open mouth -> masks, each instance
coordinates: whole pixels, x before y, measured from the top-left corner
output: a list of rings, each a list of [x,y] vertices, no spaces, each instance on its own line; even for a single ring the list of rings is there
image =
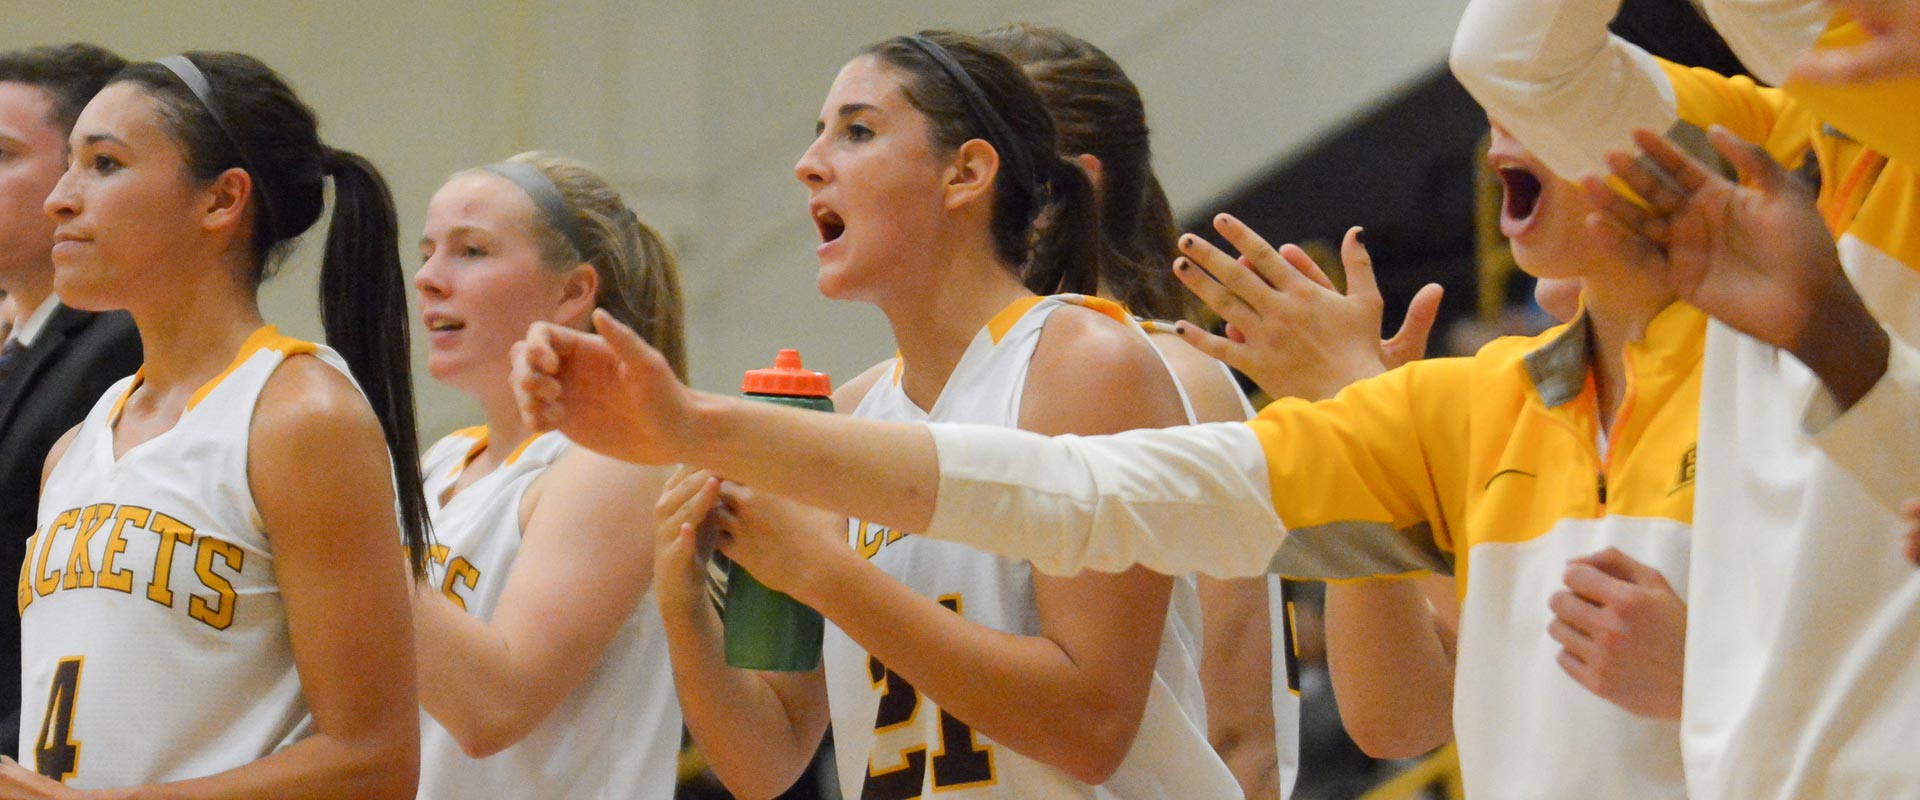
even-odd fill
[[[443,319],[437,319],[427,323],[426,327],[431,332],[444,332],[457,331],[464,328],[464,323]]]
[[[830,243],[836,241],[845,231],[845,223],[839,215],[829,209],[821,208],[814,213],[814,220],[819,234],[823,243]]]
[[[1538,176],[1526,168],[1517,166],[1502,166],[1497,171],[1504,189],[1504,199],[1501,216],[1509,223],[1523,225],[1531,219],[1537,210],[1542,194],[1543,184]]]

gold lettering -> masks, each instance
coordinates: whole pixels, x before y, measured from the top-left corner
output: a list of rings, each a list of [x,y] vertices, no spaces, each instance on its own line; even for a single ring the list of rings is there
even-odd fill
[[[27,542],[25,548],[26,555],[22,561],[19,577],[17,604],[18,611],[23,614],[35,597],[30,578],[31,573],[32,557],[42,532],[37,529]]]
[[[129,523],[144,529],[152,515],[151,510],[135,506],[121,506],[117,512],[114,524],[105,547],[96,584],[102,588],[108,588],[131,594],[133,578],[130,570],[114,568],[117,555],[125,551],[128,543],[123,535]]]
[[[195,529],[163,513],[155,512],[148,529],[159,537],[154,566],[154,570],[147,594],[150,600],[161,605],[171,607],[174,599],[170,586],[171,572],[175,546],[182,543],[191,544],[195,537]]]
[[[455,587],[456,583],[463,584],[469,590],[476,588],[480,573],[465,557],[455,557],[449,565],[447,574],[442,587],[442,592],[463,610],[467,609],[466,601],[457,591]]]
[[[94,584],[94,572],[91,564],[90,541],[107,520],[113,518],[115,505],[111,503],[101,503],[86,507],[76,530],[75,540],[70,550],[66,574],[63,584],[63,589],[92,588]]]
[[[237,595],[230,580],[214,571],[213,558],[217,555],[236,573],[242,569],[245,554],[236,544],[210,537],[198,537],[196,545],[196,573],[203,585],[215,591],[219,597],[217,609],[207,598],[196,595],[190,596],[189,616],[218,630],[225,630],[232,624]]]
[[[57,570],[51,573],[47,573],[47,563],[59,531],[64,528],[73,527],[78,520],[81,510],[76,508],[62,512],[44,534],[35,569],[34,590],[38,595],[44,597],[59,589],[61,573]]]

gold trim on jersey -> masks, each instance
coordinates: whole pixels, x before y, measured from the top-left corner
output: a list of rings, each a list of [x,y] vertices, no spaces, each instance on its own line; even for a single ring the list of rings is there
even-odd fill
[[[190,411],[210,394],[217,385],[247,362],[257,352],[264,349],[278,351],[285,357],[313,353],[318,349],[316,344],[281,335],[275,325],[265,325],[250,334],[243,342],[235,356],[221,372],[200,386],[189,398],[184,410]],[[144,365],[137,370],[127,388],[115,402],[108,416],[107,424],[109,428],[116,425],[129,398],[144,382]]]

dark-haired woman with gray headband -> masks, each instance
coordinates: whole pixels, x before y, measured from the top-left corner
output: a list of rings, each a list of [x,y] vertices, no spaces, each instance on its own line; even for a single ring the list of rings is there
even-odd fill
[[[423,720],[420,798],[427,800],[498,797],[582,800],[672,797],[682,728],[658,608],[651,594],[653,543],[640,532],[671,470],[627,464],[574,445],[560,433],[533,434],[518,417],[509,379],[511,348],[535,321],[583,329],[596,309],[604,309],[669,354],[676,374],[685,377],[681,305],[675,261],[657,233],[637,219],[606,180],[578,162],[537,151],[454,175],[429,203],[416,283],[432,377],[477,401],[486,424],[453,433],[428,449],[421,463],[436,537],[430,580],[418,586],[413,600]]]
[[[321,143],[314,114],[268,66],[240,53],[194,53],[127,68],[88,104],[72,129],[69,167],[45,203],[56,222],[55,287],[67,304],[89,310],[126,309],[137,325],[146,357],[139,373],[114,385],[49,454],[36,533],[21,573],[22,764],[0,763],[0,798],[93,797],[260,798],[408,798],[415,792],[419,750],[407,573],[424,574],[429,541],[417,467],[408,366],[405,278],[399,264],[394,208],[381,175],[362,158]],[[256,291],[273,266],[320,217],[329,181],[335,198],[321,267],[322,317],[330,347],[286,337],[262,319]]]
[[[771,797],[794,782],[831,722],[843,793],[862,798],[1237,797],[1239,789],[1206,740],[1200,701],[1190,632],[1167,623],[1174,579],[1138,571],[1059,578],[1035,574],[1028,564],[833,515],[720,481],[725,476],[678,475],[661,502],[655,585],[667,623],[677,685],[690,729],[718,776],[739,796]],[[869,419],[966,421],[1054,433],[1097,433],[1177,423],[1185,419],[1171,378],[1145,337],[1116,305],[1058,292],[1096,289],[1101,249],[1092,187],[1078,166],[1054,153],[1054,125],[1034,87],[1013,63],[972,37],[938,33],[885,40],[866,49],[841,69],[821,109],[814,140],[795,167],[820,236],[818,286],[826,297],[870,302],[887,315],[899,354],[839,387],[836,408]],[[722,659],[720,620],[704,597],[700,553],[713,543],[764,582],[819,610],[829,621],[821,669],[796,674],[729,669]]]

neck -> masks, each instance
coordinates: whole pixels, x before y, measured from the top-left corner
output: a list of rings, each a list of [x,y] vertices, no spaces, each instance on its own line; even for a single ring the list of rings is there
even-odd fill
[[[1002,262],[992,255],[990,246],[946,250],[952,254],[916,268],[929,278],[877,304],[888,319],[905,366],[901,383],[910,400],[922,408],[931,408],[979,329],[1011,302],[1031,294]]]
[[[480,401],[488,433],[487,448],[461,473],[463,483],[483,477],[499,467],[516,448],[534,433],[524,425],[512,393],[508,391],[493,397],[475,398]]]
[[[22,322],[52,295],[53,282],[51,265],[46,265],[45,269],[36,269],[31,275],[17,276],[8,276],[0,286],[14,301],[19,318],[16,323]]]
[[[190,276],[176,284],[166,297],[128,308],[140,334],[143,350],[143,389],[164,396],[179,390],[191,392],[225,368],[248,336],[265,324],[253,287],[238,277],[245,272],[224,266],[197,272],[175,271]]]
[[[1625,352],[1628,344],[1644,339],[1648,324],[1677,297],[1672,290],[1637,276],[1619,275],[1586,280],[1583,295],[1589,320],[1597,403],[1603,428],[1611,429],[1616,414],[1623,400],[1627,379]]]

